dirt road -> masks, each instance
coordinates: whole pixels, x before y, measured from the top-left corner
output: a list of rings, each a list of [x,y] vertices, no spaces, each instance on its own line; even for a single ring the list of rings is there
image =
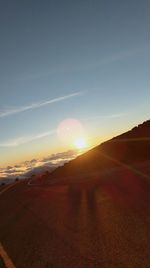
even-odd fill
[[[86,178],[76,183],[66,182],[59,184],[39,187],[39,186],[30,187],[26,182],[21,182],[14,187],[9,189],[0,196],[0,241],[14,264],[16,268],[76,268],[142,268],[150,268],[150,181],[136,174],[130,170],[123,169],[106,176],[100,177],[98,176]]]

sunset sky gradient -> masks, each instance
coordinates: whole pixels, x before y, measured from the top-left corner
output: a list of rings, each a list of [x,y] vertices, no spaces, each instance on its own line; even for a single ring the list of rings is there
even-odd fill
[[[74,144],[63,142],[57,134],[58,126],[66,119],[74,119],[80,122],[84,130],[84,135],[88,142],[89,148],[111,137],[129,129],[135,125],[149,119],[150,111],[150,18],[149,14],[150,2],[145,0],[141,1],[137,0],[118,1],[96,0],[65,1],[55,0],[31,0],[21,1],[17,0],[1,1],[0,16],[0,34],[1,38],[0,49],[0,166],[4,167],[35,158],[41,159],[48,155],[74,149]]]

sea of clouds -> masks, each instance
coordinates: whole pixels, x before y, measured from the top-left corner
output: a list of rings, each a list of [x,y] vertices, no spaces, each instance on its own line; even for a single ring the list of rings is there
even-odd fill
[[[36,159],[36,158],[31,160],[22,162],[13,166],[8,166],[4,168],[0,168],[0,182],[4,182],[8,183],[16,179],[16,178],[23,179],[27,178],[33,175],[35,175],[39,173],[46,172],[46,171],[50,172],[57,168],[57,167],[62,165],[67,162],[79,155],[79,152],[73,150],[69,150],[69,151],[53,154],[50,155],[46,157],[40,159]]]

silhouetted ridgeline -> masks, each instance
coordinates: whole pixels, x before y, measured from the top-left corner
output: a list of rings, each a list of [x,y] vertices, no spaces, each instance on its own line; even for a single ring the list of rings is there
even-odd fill
[[[101,144],[93,149],[80,156],[61,167],[58,168],[52,173],[54,177],[81,174],[85,172],[100,171],[113,167],[118,166],[119,162],[128,163],[133,163],[150,160],[150,120],[149,120],[141,124],[129,131]]]

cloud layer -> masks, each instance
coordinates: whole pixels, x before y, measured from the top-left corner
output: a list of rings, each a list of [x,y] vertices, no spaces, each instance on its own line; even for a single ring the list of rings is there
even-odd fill
[[[70,151],[54,154],[50,155],[41,159],[31,159],[33,160],[23,162],[14,166],[8,166],[5,168],[0,168],[0,182],[6,181],[11,179],[15,179],[16,177],[23,178],[29,177],[33,174],[35,174],[47,171],[51,171],[57,167],[63,164],[76,157],[79,153],[73,150],[68,150]]]

